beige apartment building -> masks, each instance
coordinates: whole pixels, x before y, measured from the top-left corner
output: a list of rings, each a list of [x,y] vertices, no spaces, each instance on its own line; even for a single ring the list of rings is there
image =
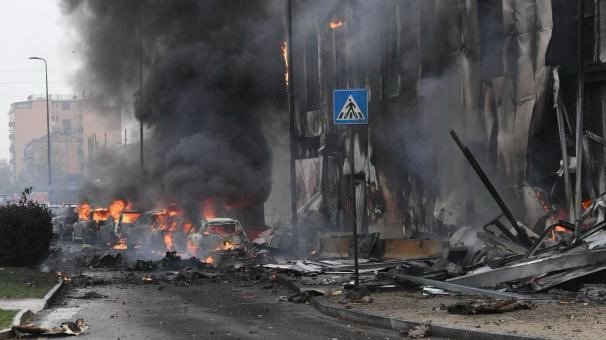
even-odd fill
[[[119,109],[94,96],[50,95],[49,106],[51,141],[51,168],[53,172],[53,182],[58,184],[70,182],[70,178],[85,177],[88,173],[87,164],[100,151],[117,147],[121,144],[121,123]],[[9,117],[10,161],[11,177],[13,181],[22,180],[29,183],[47,177],[47,144],[46,103],[45,95],[30,95],[26,101],[13,103],[10,108]]]

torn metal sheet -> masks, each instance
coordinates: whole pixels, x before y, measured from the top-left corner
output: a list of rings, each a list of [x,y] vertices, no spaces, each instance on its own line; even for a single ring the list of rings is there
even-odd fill
[[[606,249],[602,249],[570,254],[568,253],[541,258],[487,271],[454,278],[447,280],[448,282],[473,287],[494,287],[500,283],[513,281],[525,278],[542,275],[549,272],[573,268],[602,263],[606,262]]]
[[[43,327],[39,325],[32,323],[28,323],[12,327],[13,330],[21,333],[39,335],[80,335],[88,329],[88,325],[86,323],[83,319],[78,319],[74,322],[70,321],[61,323],[59,327]]]
[[[445,290],[444,289],[436,288],[430,286],[426,286],[422,288],[422,291],[424,296],[429,295],[452,295],[452,293]]]
[[[538,300],[538,298],[520,294],[478,288],[465,286],[453,283],[440,281],[408,275],[398,274],[393,277],[398,281],[405,281],[412,282],[417,284],[439,288],[452,292],[470,295],[482,296],[499,299],[507,299],[530,300]]]
[[[541,291],[552,287],[557,285],[574,279],[592,274],[606,269],[606,266],[589,266],[591,267],[586,267],[552,275],[540,278],[532,282],[530,285],[534,291]]]
[[[262,266],[269,269],[292,270],[301,273],[317,273],[322,271],[323,267],[317,265],[311,264],[307,264],[301,261],[297,261],[293,264],[266,264]]]

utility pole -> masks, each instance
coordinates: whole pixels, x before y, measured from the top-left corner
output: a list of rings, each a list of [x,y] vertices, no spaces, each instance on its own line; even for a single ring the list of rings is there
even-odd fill
[[[298,250],[299,235],[297,213],[296,171],[296,140],[295,111],[294,98],[293,55],[293,48],[294,46],[292,36],[292,0],[287,0],[287,29],[288,33],[287,48],[287,59],[288,69],[287,67],[288,82],[287,86],[288,90],[289,129],[290,135],[290,173],[291,195],[291,225],[293,236],[295,242],[294,249]]]
[[[51,165],[51,154],[50,131],[49,105],[48,77],[47,63],[46,59],[39,57],[29,57],[30,60],[43,60],[45,68],[46,100],[46,108],[47,146],[48,171],[48,188],[49,204],[53,202],[51,200],[52,192],[52,188]]]
[[[575,234],[575,241],[580,236],[581,230],[581,212],[582,190],[582,186],[581,182],[582,176],[583,146],[583,108],[584,86],[584,65],[582,49],[583,47],[583,24],[584,10],[583,1],[578,1],[578,15],[577,38],[577,79],[576,123],[576,169],[575,174],[576,178],[575,185]]]
[[[139,114],[142,115],[143,105],[143,49],[142,26],[142,16],[140,12],[139,19]],[[139,120],[139,128],[140,150],[140,165],[143,170],[144,167],[144,150],[143,127],[143,122],[141,117]]]

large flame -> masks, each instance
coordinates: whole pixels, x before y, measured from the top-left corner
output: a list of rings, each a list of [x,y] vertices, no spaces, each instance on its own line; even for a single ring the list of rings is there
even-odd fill
[[[79,204],[77,208],[77,212],[79,220],[83,220],[84,221],[89,220],[89,218],[91,210],[91,206],[86,202],[83,202]]]
[[[288,66],[289,68],[288,61],[288,43],[285,41],[284,41],[281,46],[280,48],[284,63],[285,67],[284,80],[285,78],[285,84],[288,88],[289,83],[288,74]]]

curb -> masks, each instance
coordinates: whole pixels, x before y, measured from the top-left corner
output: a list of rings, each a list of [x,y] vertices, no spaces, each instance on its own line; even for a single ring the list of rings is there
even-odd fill
[[[423,322],[393,318],[336,307],[324,302],[325,298],[319,297],[312,297],[309,302],[315,309],[326,315],[338,318],[347,321],[376,327],[386,329],[390,329],[398,331],[409,329],[418,325],[423,324]],[[484,340],[546,340],[550,338],[526,336],[514,334],[484,331],[479,331],[475,329],[436,324],[431,323],[431,336],[450,338]],[[278,282],[297,292],[303,291],[295,283],[278,275]]]
[[[60,278],[59,282],[50,289],[41,300],[44,300],[43,307],[42,309],[46,309],[50,303],[58,294],[63,285],[63,280]],[[20,309],[13,319],[12,326],[19,325],[26,321],[31,320],[34,314],[31,310],[27,309]],[[4,339],[8,338],[13,335],[12,328],[8,327],[10,328],[0,329],[0,339]]]
[[[59,282],[48,291],[42,299],[44,300],[44,304],[43,309],[46,309],[48,306],[54,299],[58,294],[63,286],[64,281],[62,280],[64,279],[59,279]]]

